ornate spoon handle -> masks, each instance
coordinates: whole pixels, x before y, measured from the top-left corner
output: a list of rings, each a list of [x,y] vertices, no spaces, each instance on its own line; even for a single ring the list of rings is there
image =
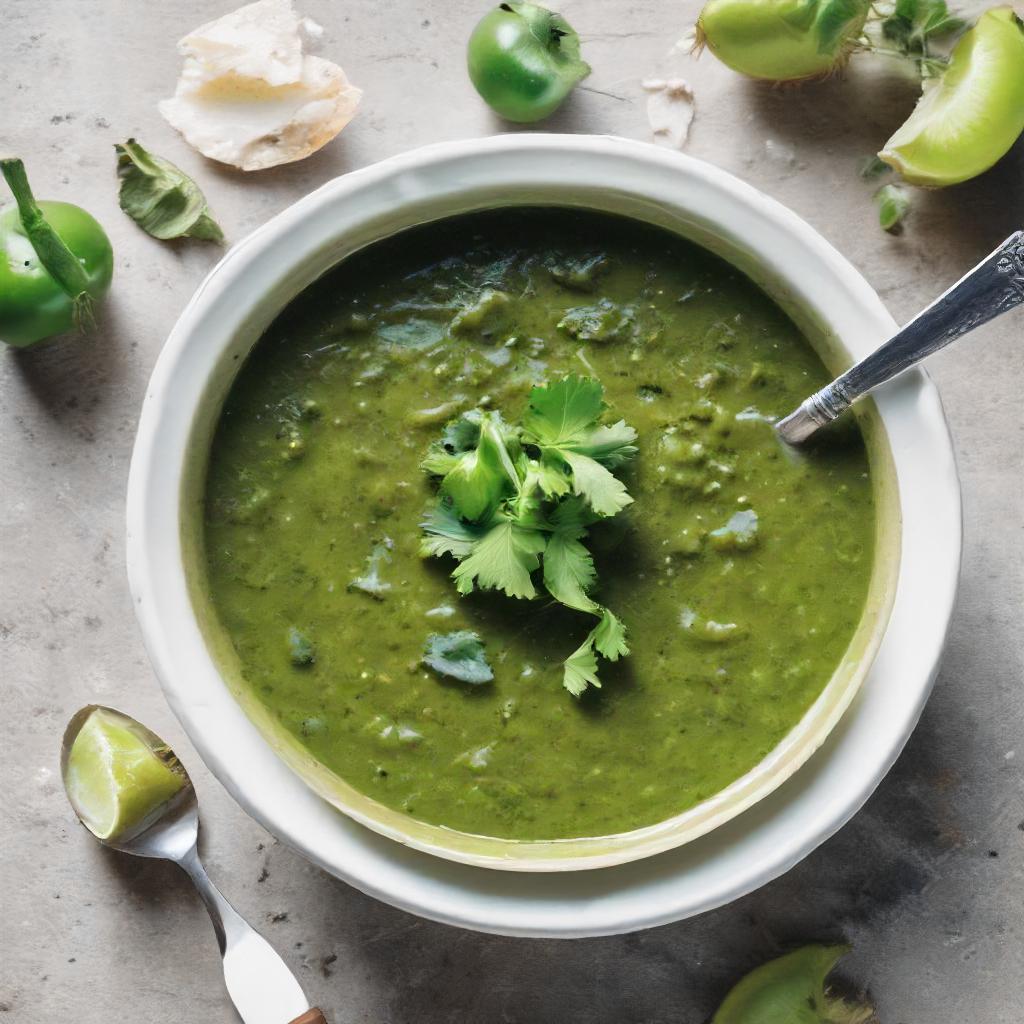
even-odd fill
[[[1024,302],[1024,231],[1017,231],[1000,246],[873,353],[852,367],[830,384],[808,398],[794,411],[776,424],[777,433],[789,444],[799,444],[843,412],[860,396],[981,325]]]

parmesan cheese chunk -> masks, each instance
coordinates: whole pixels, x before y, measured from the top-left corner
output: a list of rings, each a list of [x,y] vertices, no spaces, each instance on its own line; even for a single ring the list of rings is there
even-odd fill
[[[160,114],[195,148],[209,158],[250,172],[302,159],[322,147],[343,129],[353,117],[362,94],[335,63],[304,53],[304,39],[316,39],[323,32],[318,25],[297,15],[290,0],[259,0],[198,28],[180,41],[177,47],[185,59],[174,97],[159,103]]]

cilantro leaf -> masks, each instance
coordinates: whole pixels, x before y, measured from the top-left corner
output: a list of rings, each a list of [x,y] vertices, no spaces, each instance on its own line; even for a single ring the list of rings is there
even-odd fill
[[[610,661],[616,661],[621,656],[629,656],[630,650],[626,642],[626,629],[620,620],[607,608],[602,608],[601,620],[591,633],[593,643],[598,652]]]
[[[435,507],[429,510],[420,524],[425,534],[420,543],[420,553],[422,557],[440,556],[448,553],[460,561],[472,552],[474,546],[485,534],[489,527],[465,522],[455,510],[450,499],[442,498]]]
[[[576,537],[582,537],[586,532],[587,528],[600,520],[581,498],[570,496],[559,502],[552,511],[548,518],[550,529]]]
[[[479,442],[481,417],[479,410],[473,410],[448,423],[443,430],[441,439],[431,445],[426,456],[421,463],[421,467],[430,474],[444,476],[457,465],[461,456],[474,450]]]
[[[890,184],[882,187],[875,194],[875,199],[878,210],[879,224],[884,230],[892,234],[898,234],[902,229],[902,224],[911,207],[911,198],[905,190],[896,185]]]
[[[558,451],[542,451],[536,467],[537,482],[544,493],[549,496],[557,498],[570,493],[572,486],[569,466]]]
[[[579,441],[570,446],[575,451],[593,458],[610,468],[617,468],[637,453],[637,448],[633,443],[637,436],[636,431],[622,420],[614,424],[599,426],[590,431]]]
[[[564,479],[566,465],[571,471],[573,493],[585,497],[600,516],[612,516],[632,502],[623,483],[615,478],[609,468],[616,468],[636,454],[636,432],[622,421],[611,425],[601,425],[597,422],[606,408],[601,383],[593,379],[571,376],[552,384],[532,388],[528,408],[523,418],[523,441],[540,447],[540,485],[547,495],[558,496],[569,491],[568,481]]]
[[[530,574],[539,567],[539,556],[545,547],[545,537],[539,530],[524,529],[507,518],[491,528],[474,546],[472,552],[453,571],[452,576],[460,593],[469,594],[476,588],[502,590],[508,597],[533,598],[537,593]]]
[[[562,604],[583,612],[593,612],[599,606],[586,595],[596,580],[596,571],[592,556],[580,540],[565,532],[556,532],[548,540],[543,555],[543,575],[545,587],[554,598]]]
[[[625,627],[609,609],[594,605],[600,615],[600,620],[584,641],[563,663],[563,685],[573,695],[579,697],[588,685],[601,689],[596,656],[596,652],[611,661],[617,661],[619,657],[628,655],[630,651],[625,639]]]
[[[444,634],[431,634],[427,637],[422,662],[438,673],[475,685],[493,681],[493,672],[486,659],[484,648],[479,636],[475,632],[463,630]]]
[[[528,407],[522,421],[525,436],[539,445],[559,448],[565,447],[578,440],[602,414],[605,408],[602,385],[595,379],[572,376],[546,386],[536,386],[531,390]]]
[[[585,455],[566,450],[563,455],[572,470],[572,484],[574,493],[585,498],[598,515],[608,517],[613,516],[633,502],[633,498],[627,493],[626,486],[599,462]]]
[[[491,515],[501,500],[518,488],[519,480],[508,446],[508,440],[499,417],[493,414],[482,413],[479,422],[479,432],[475,447],[457,454],[441,482],[441,493],[451,498],[462,517],[471,521],[477,521]],[[440,460],[434,459],[431,465],[438,465]]]
[[[601,684],[597,674],[597,663],[590,635],[582,645],[568,657],[564,663],[563,686],[574,696],[579,698],[589,685],[601,689]]]

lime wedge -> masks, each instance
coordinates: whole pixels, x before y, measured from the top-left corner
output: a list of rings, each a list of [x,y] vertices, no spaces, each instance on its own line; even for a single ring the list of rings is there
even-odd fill
[[[1024,130],[1024,23],[1009,7],[989,9],[953,48],[949,65],[938,78],[926,81],[922,97],[910,117],[886,144],[878,155],[912,184],[936,187],[962,182],[986,171],[1006,153]]]
[[[185,785],[187,776],[155,753],[150,740],[142,734],[130,719],[105,708],[96,708],[83,723],[69,751],[65,774],[67,792],[74,808],[85,825],[100,839],[119,839],[148,825],[153,815]]]

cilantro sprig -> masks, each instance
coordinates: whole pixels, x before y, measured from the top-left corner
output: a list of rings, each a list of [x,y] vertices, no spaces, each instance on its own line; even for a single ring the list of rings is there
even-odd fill
[[[466,595],[477,589],[495,589],[515,599],[536,599],[539,583],[557,602],[599,620],[583,642],[564,662],[563,685],[576,697],[589,686],[600,687],[597,656],[613,661],[629,654],[625,626],[612,611],[590,596],[598,578],[593,558],[585,544],[590,526],[616,515],[634,501],[615,473],[636,454],[636,431],[624,422],[602,423],[606,407],[601,383],[595,379],[572,376],[532,390],[520,424],[507,424],[497,411],[475,410],[448,424],[421,464],[424,470],[438,481],[438,500],[422,521],[421,553],[426,557],[452,556],[458,563],[451,575],[459,592]]]
[[[933,51],[934,43],[946,40],[967,28],[969,23],[949,11],[946,0],[895,0],[881,21],[881,34],[886,41],[898,54],[916,61],[923,78],[941,73],[947,61]]]

